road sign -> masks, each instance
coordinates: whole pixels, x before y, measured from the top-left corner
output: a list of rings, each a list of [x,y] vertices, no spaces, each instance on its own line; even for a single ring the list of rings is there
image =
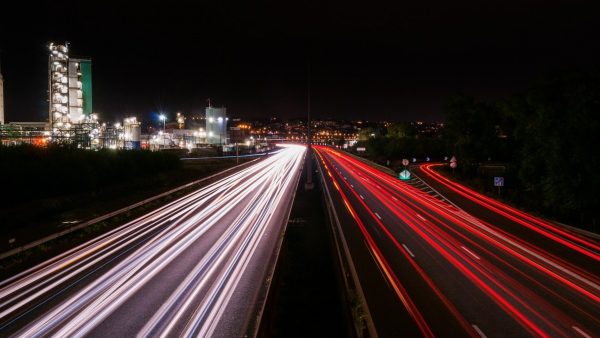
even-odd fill
[[[448,159],[448,157],[444,157],[444,160],[447,161]]]
[[[428,158],[427,156],[426,161],[428,161],[429,163],[430,159],[429,156]]]
[[[454,169],[455,168],[457,167],[457,163],[455,162],[451,162],[450,165],[450,167]]]
[[[504,186],[504,178],[502,177],[494,177],[494,186]]]
[[[400,171],[399,178],[403,180],[407,180],[410,179],[411,173],[407,170],[403,170],[401,173]]]
[[[451,162],[457,162],[456,157],[455,159],[454,155],[450,161]]]
[[[412,161],[415,162],[418,160],[415,158],[413,158]]]
[[[402,162],[403,165],[406,166],[409,164],[409,163],[408,159],[403,159]]]
[[[364,151],[362,152],[366,151],[366,148],[365,147],[357,147],[357,149],[356,147],[357,151]]]

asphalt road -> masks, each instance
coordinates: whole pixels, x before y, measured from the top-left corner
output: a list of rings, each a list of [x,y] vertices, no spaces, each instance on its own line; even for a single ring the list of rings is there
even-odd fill
[[[267,280],[273,268],[276,249],[279,244],[298,179],[305,148],[300,146],[290,147],[242,171],[225,178],[145,215],[119,228],[8,280],[0,282],[0,336],[36,337],[43,336],[133,337],[162,336],[242,337],[253,332],[266,294]]]
[[[480,203],[458,208],[416,189],[330,148],[318,147],[320,169],[325,177],[361,284],[376,333],[378,337],[419,336],[462,337],[528,337],[533,336],[596,337],[600,329],[600,281],[598,270],[600,259],[598,243],[578,237],[546,224],[526,214],[517,214],[491,202],[484,213]],[[522,225],[522,219],[526,219],[530,226]],[[456,196],[446,196],[450,201]]]

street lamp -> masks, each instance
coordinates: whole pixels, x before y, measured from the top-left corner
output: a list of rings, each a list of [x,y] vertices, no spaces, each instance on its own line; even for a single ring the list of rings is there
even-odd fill
[[[160,120],[164,121],[163,122],[163,133],[165,130],[166,116],[162,115],[160,116]]]

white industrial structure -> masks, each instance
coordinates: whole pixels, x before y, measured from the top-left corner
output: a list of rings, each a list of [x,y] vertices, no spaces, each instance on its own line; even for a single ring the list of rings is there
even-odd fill
[[[55,46],[52,42],[49,46],[48,73],[49,99],[49,122],[53,137],[59,137],[63,140],[71,138],[87,138],[88,134],[93,140],[95,130],[97,130],[97,118],[92,112],[91,71],[91,57],[69,57],[69,42],[64,44]]]
[[[1,71],[1,66],[0,68],[0,125],[4,125],[5,123],[5,117],[4,113],[5,113],[4,107],[3,88],[3,77]]]
[[[225,107],[219,108],[213,108],[209,102],[209,107],[206,108],[206,142],[212,144],[220,144],[218,145],[228,144],[227,135],[227,124],[226,109]]]
[[[138,120],[134,117],[124,119],[123,131],[124,147],[126,149],[140,149],[141,129],[141,123],[137,121]]]

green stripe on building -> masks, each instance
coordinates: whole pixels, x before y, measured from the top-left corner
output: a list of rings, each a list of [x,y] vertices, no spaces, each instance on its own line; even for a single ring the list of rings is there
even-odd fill
[[[92,114],[93,110],[92,101],[92,81],[91,60],[81,60],[81,67],[80,67],[82,75],[82,88],[83,94],[82,92],[83,105],[82,109],[84,114],[89,115],[87,114]]]

